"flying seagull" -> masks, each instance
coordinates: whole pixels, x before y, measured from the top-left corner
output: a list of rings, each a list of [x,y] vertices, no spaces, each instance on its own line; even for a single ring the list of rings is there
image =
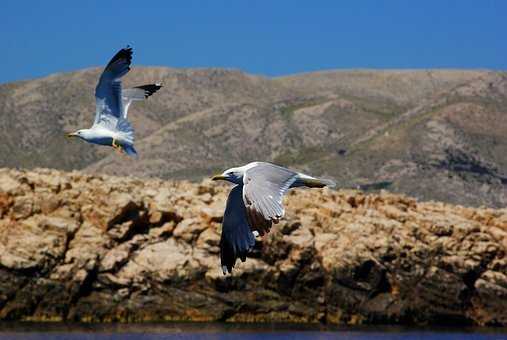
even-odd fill
[[[132,102],[146,99],[161,88],[162,84],[150,84],[122,90],[121,78],[129,72],[132,58],[132,48],[128,46],[116,53],[106,66],[95,89],[96,107],[95,119],[93,125],[90,129],[82,129],[72,133],[67,134],[68,137],[77,137],[93,144],[111,146],[120,152],[124,152],[129,155],[133,156],[137,155],[134,145],[134,129],[127,119],[128,109]]]
[[[336,184],[331,180],[315,178],[274,164],[263,162],[253,162],[244,166],[228,169],[220,175],[214,176],[212,180],[225,180],[237,184],[232,189],[228,197],[223,220],[220,244],[220,253],[222,270],[224,274],[231,273],[238,257],[244,262],[248,253],[253,247],[255,243],[255,236],[262,235],[270,230],[272,223],[278,223],[285,213],[282,201],[284,194],[291,188],[300,187],[321,188],[327,186],[332,188]]]

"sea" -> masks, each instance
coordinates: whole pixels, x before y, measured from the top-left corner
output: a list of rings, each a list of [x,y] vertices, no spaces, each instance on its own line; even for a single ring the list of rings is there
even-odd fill
[[[102,339],[106,340],[191,339],[233,340],[243,339],[247,340],[296,339],[314,339],[318,340],[337,339],[353,339],[357,340],[376,339],[427,339],[431,340],[442,339],[507,339],[507,328],[472,328],[448,327],[414,328],[387,326],[345,327],[330,327],[318,325],[270,324],[189,323],[120,324],[88,324],[56,323],[35,323],[3,322],[0,326],[0,340],[12,339],[41,340],[51,339],[60,340]]]

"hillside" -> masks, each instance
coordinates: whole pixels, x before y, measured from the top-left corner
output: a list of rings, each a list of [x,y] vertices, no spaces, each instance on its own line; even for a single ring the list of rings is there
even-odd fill
[[[399,71],[394,70],[376,71],[367,70],[318,72],[271,79],[246,74],[236,70],[210,69],[134,68],[125,79],[126,87],[155,81],[164,83],[165,87],[146,102],[133,105],[130,116],[137,131],[137,148],[141,157],[135,161],[116,154],[111,150],[64,139],[64,132],[90,125],[94,114],[93,91],[100,69],[91,69],[23,82],[0,85],[0,166],[25,168],[50,167],[65,170],[79,169],[87,172],[150,177],[199,180],[221,169],[255,160],[273,161],[318,175],[330,176],[336,179],[341,187],[371,189],[385,188],[424,199],[433,199],[467,205],[501,207],[507,206],[507,74],[500,72],[443,70]]]
[[[231,276],[224,276],[220,270],[218,248],[221,221],[229,186],[208,181],[195,183],[126,177],[87,175],[77,172],[68,173],[42,169],[30,172],[0,169],[0,320],[63,321],[159,321],[164,320],[249,322],[321,322],[329,324],[365,324],[372,323],[434,325],[507,325],[507,209],[468,208],[435,202],[419,202],[413,198],[389,193],[367,194],[352,190],[292,190],[285,200],[287,217],[267,235],[259,240],[245,263],[239,263]]]

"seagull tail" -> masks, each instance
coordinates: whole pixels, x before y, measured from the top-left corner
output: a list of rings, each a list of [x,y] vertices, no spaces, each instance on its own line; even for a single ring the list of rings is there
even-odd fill
[[[133,145],[124,145],[123,148],[126,154],[133,157],[137,157],[138,155],[136,150],[135,149]]]
[[[336,184],[333,180],[320,178],[316,178],[309,176],[301,174],[300,174],[294,184],[293,187],[302,186],[304,186],[312,188],[321,188],[326,187],[333,188],[337,185]]]

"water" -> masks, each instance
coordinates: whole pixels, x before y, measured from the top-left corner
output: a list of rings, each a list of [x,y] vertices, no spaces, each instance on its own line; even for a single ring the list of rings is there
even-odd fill
[[[239,339],[254,340],[289,339],[314,339],[318,340],[337,339],[355,339],[359,340],[372,339],[428,339],[432,340],[443,339],[507,339],[507,328],[442,328],[420,329],[397,327],[383,327],[373,326],[353,328],[333,328],[315,325],[295,325],[277,324],[263,325],[241,324],[175,323],[151,324],[72,324],[38,323],[0,323],[0,340],[13,339],[40,340],[44,339],[65,340],[99,339],[116,340],[208,339],[219,340]]]

